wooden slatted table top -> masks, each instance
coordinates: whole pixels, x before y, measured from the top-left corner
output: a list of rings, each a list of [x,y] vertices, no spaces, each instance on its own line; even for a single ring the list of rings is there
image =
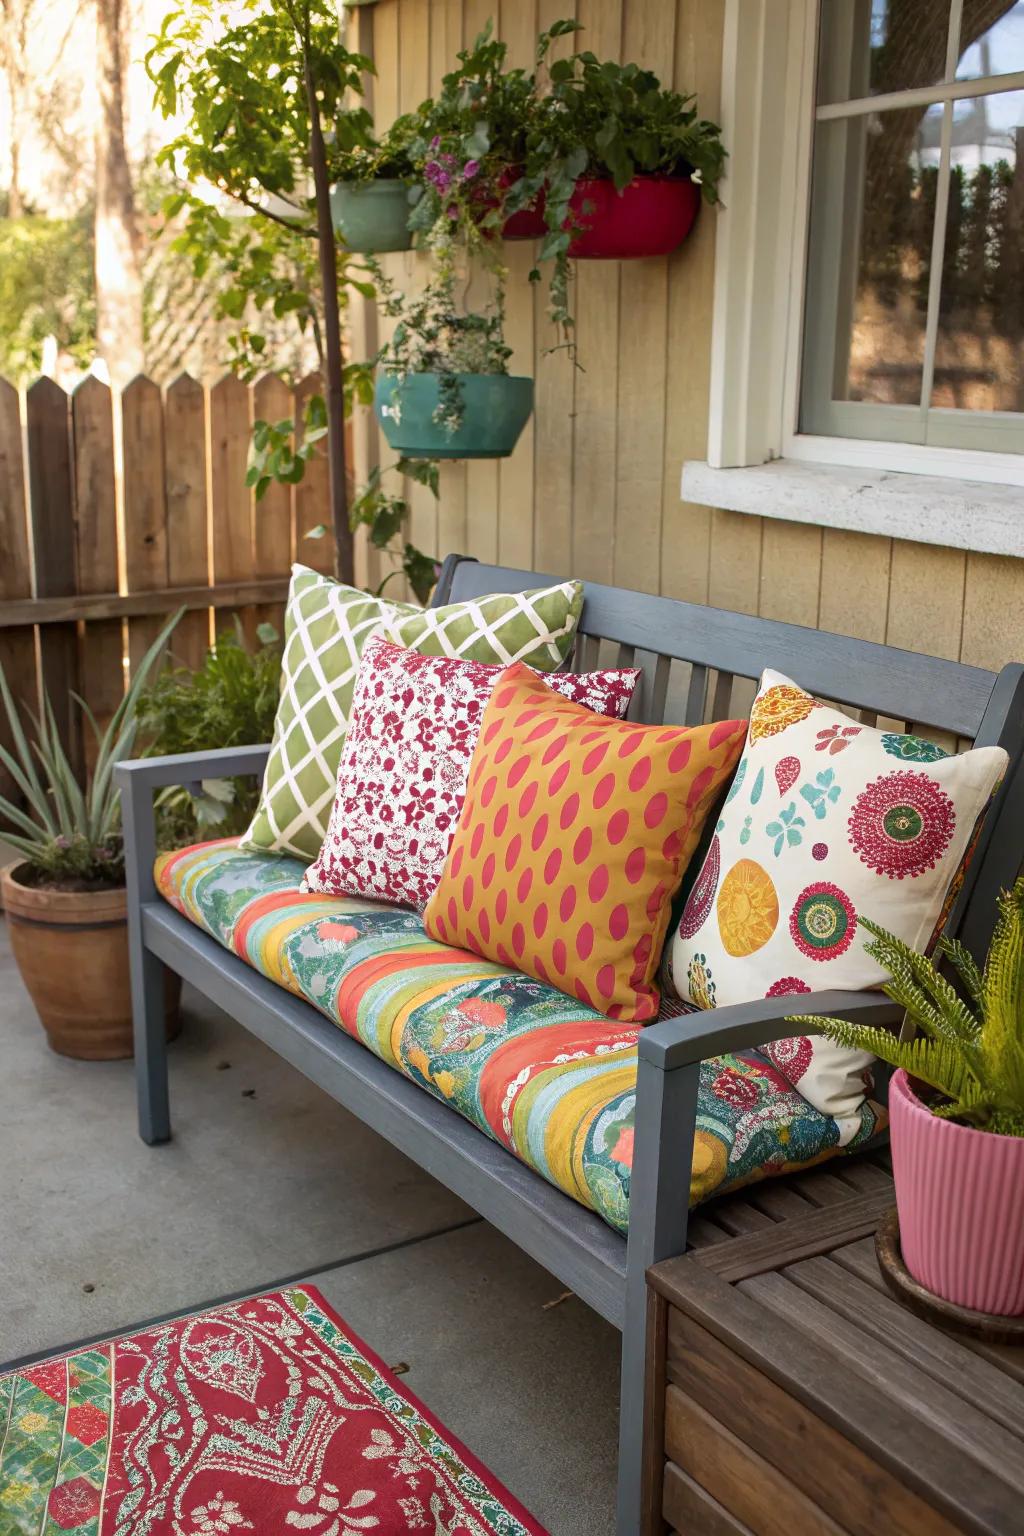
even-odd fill
[[[708,1207],[691,1223],[692,1253],[649,1270],[650,1289],[667,1303],[667,1411],[676,1433],[692,1444],[713,1424],[719,1440],[703,1454],[747,1456],[778,1477],[779,1520],[792,1531],[904,1531],[939,1536],[955,1531],[1001,1536],[1024,1534],[1024,1347],[991,1344],[938,1326],[914,1314],[886,1289],[876,1261],[873,1232],[894,1199],[887,1152],[843,1161],[798,1177],[769,1181]],[[724,1531],[775,1530],[774,1518],[719,1527]],[[851,1477],[845,1447],[863,1474]],[[906,1509],[894,1508],[904,1489]]]

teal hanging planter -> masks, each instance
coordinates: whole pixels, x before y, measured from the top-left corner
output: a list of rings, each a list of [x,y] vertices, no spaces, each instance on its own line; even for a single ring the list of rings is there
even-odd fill
[[[534,379],[498,374],[457,374],[464,417],[458,429],[451,434],[433,419],[440,400],[439,375],[432,373],[409,374],[400,381],[393,375],[382,372],[377,377],[375,391],[375,411],[390,447],[409,459],[457,459],[506,457],[511,454],[533,409]]]
[[[412,233],[408,227],[409,215],[422,190],[401,179],[381,178],[373,181],[338,182],[330,191],[332,222],[350,251],[361,253],[378,253],[411,249]]]

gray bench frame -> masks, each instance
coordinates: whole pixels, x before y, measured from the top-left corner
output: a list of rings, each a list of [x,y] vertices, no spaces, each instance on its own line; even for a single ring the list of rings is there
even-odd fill
[[[170,1138],[166,1039],[163,1026],[164,966],[177,973],[485,1217],[622,1332],[618,1536],[636,1536],[641,1524],[641,1477],[644,1453],[645,1274],[649,1265],[686,1250],[687,1211],[680,1180],[691,1164],[700,1061],[787,1035],[785,999],[767,999],[649,1025],[640,1037],[628,1243],[596,1216],[554,1188],[438,1100],[390,1068],[307,1004],[257,973],[161,900],[154,886],[154,790],[218,775],[261,775],[270,747],[265,745],[119,763],[126,849],[139,1126],[144,1141],[154,1145]],[[985,825],[948,925],[980,956],[992,930],[995,896],[1017,876],[1024,839],[1024,667],[1008,664],[999,674],[860,640],[605,586],[587,584],[575,668],[592,666],[600,640],[616,645],[615,664],[644,666],[636,718],[663,720],[673,663],[688,663],[684,723],[728,716],[733,677],[754,678],[767,666],[791,675],[812,692],[871,715],[940,729],[982,744],[1002,744],[1010,754],[1010,770]],[[444,564],[432,604],[546,585],[562,578],[482,564],[454,554]],[[899,1012],[879,993],[821,992],[801,999],[801,1009],[895,1026]]]

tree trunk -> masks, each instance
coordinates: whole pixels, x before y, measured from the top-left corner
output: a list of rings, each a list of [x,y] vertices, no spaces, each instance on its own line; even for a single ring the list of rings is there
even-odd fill
[[[20,178],[20,157],[21,137],[24,132],[28,93],[28,31],[31,0],[0,0],[0,65],[7,80],[10,178],[8,187],[7,214],[9,218],[19,218],[26,212]]]
[[[309,62],[308,49],[305,49],[305,81],[310,120],[310,153],[317,213],[319,258],[324,314],[324,371],[328,432],[327,441],[331,519],[335,541],[335,566],[338,579],[350,585],[354,584],[354,541],[348,518],[346,476],[343,371],[335,239],[329,199],[329,175],[315,86]]]
[[[887,40],[878,53],[875,70],[874,90],[883,93],[930,85],[943,77],[948,33],[948,7],[931,0],[892,0],[886,15]],[[925,108],[892,110],[885,116],[884,131],[870,135],[868,176],[880,187],[892,186],[911,153]],[[1014,8],[1015,0],[964,0],[959,45],[961,55]]]
[[[95,0],[97,23],[97,85],[99,108],[96,135],[95,274],[97,309],[97,352],[107,363],[113,384],[121,387],[144,370],[142,280],[133,183],[125,146],[123,91],[124,45],[123,29],[127,22],[124,0]]]

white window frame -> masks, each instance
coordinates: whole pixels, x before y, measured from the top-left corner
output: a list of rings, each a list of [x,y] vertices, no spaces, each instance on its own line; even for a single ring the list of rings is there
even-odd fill
[[[717,222],[707,466],[720,469],[759,465],[775,459],[1024,487],[1024,454],[856,438],[819,436],[799,432],[799,392],[812,151],[819,0],[726,0],[723,47],[721,119],[730,155]]]

